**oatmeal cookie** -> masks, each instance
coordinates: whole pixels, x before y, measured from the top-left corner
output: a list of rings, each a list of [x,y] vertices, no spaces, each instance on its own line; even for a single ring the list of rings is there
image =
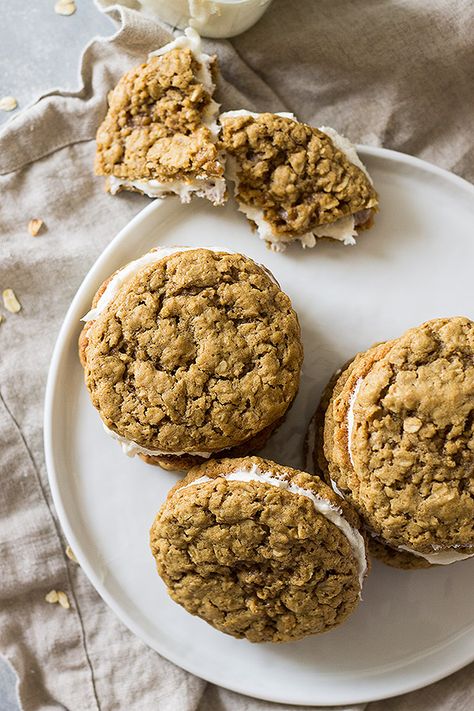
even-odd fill
[[[189,202],[193,194],[208,198],[215,204],[224,203],[226,190],[222,164],[216,147],[217,133],[216,118],[219,105],[212,99],[215,87],[213,75],[217,70],[216,58],[203,53],[200,48],[200,38],[194,30],[188,29],[185,35],[150,55],[147,62],[127,72],[109,94],[107,115],[98,130],[95,169],[96,175],[107,176],[106,187],[112,194],[124,189],[141,192],[152,197],[162,197],[169,194],[178,194],[183,202]]]
[[[299,323],[290,302],[266,269],[243,255],[203,249],[173,247],[156,249],[122,268],[98,290],[80,338],[79,347],[87,388],[109,434],[119,440],[127,453],[141,455],[147,461],[169,468],[186,469],[227,449],[243,455],[262,446],[275,428],[279,425],[297,393],[303,356]]]
[[[157,569],[173,599],[192,614],[197,615],[222,632],[254,642],[283,642],[326,631],[343,622],[358,604],[363,579],[367,571],[366,551],[357,516],[352,509],[317,477],[257,457],[209,462],[192,470],[170,492],[151,528],[150,542]]]
[[[324,453],[324,434],[326,413],[337,382],[343,379],[342,374],[353,361],[348,361],[339,369],[333,375],[323,391],[318,407],[309,424],[304,444],[304,456],[307,463],[307,470],[315,473],[340,496],[344,496],[335,482],[330,478],[328,463]],[[369,554],[392,567],[407,569],[428,568],[433,566],[428,561],[420,557],[404,551],[400,551],[385,544],[375,538],[373,533],[368,530],[367,543]]]
[[[377,542],[396,550],[384,552],[398,562],[410,563],[401,567],[415,567],[416,562],[397,553],[407,553],[421,558],[420,564],[448,564],[474,555],[474,323],[467,318],[455,317],[434,320],[412,329],[399,338],[373,347],[355,358],[336,381],[326,412],[324,430],[324,456],[327,461],[327,471],[334,485],[357,510]],[[374,555],[382,549],[374,542]],[[315,460],[321,464],[321,451]]]
[[[333,129],[324,127],[318,129],[298,121],[290,114],[253,113],[246,111],[234,111],[221,114],[220,119],[222,127],[220,143],[227,156],[228,173],[235,184],[235,194],[241,210],[258,230],[259,236],[275,249],[282,250],[287,243],[299,240],[304,246],[313,247],[318,236],[340,240],[347,244],[353,244],[356,230],[370,227],[378,204],[378,199],[371,180],[353,145]]]

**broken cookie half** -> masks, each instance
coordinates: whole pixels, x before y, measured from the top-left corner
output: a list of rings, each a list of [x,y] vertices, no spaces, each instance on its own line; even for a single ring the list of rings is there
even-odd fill
[[[220,145],[227,156],[227,175],[234,183],[239,208],[257,229],[259,236],[275,250],[282,251],[289,242],[300,241],[304,247],[314,247],[317,238],[325,237],[339,240],[346,244],[354,244],[357,231],[371,226],[378,206],[378,198],[371,179],[351,142],[331,128],[316,128],[300,122],[291,114],[254,113],[241,110],[223,113],[220,117],[221,128]]]
[[[109,94],[107,114],[97,133],[96,174],[106,176],[106,189],[113,194],[125,189],[156,197],[178,194],[182,202],[189,202],[193,194],[209,199],[215,205],[221,205],[227,196],[223,165],[216,146],[218,130],[216,121],[219,105],[213,100],[217,60],[201,51],[200,36],[189,27],[183,36],[149,55],[147,62],[127,72]]]

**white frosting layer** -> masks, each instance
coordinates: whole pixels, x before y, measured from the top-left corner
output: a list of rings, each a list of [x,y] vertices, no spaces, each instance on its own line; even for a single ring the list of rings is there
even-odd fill
[[[351,463],[353,467],[355,466],[352,454],[351,444],[354,425],[354,409],[357,397],[363,381],[363,378],[359,378],[356,383],[356,385],[350,397],[349,403],[349,407],[347,415],[347,431],[348,451]]]
[[[159,247],[154,250],[147,253],[141,257],[129,263],[116,272],[109,282],[104,292],[101,296],[96,306],[89,311],[81,320],[84,322],[95,320],[99,315],[115,297],[122,286],[126,283],[139,271],[143,268],[175,253],[196,249],[196,247],[177,246],[173,247]]]
[[[259,237],[269,244],[274,251],[284,251],[288,243],[295,241],[295,239],[273,233],[271,225],[265,219],[263,210],[245,204],[239,201],[237,195],[239,182],[236,158],[227,156],[227,177],[234,182],[236,196],[239,203],[239,211],[243,212],[247,218],[256,224]],[[334,222],[315,227],[311,231],[296,238],[301,242],[302,246],[310,248],[316,246],[316,237],[334,239],[342,242],[346,245],[355,245],[357,233],[354,217],[350,215],[339,219]],[[323,126],[318,129],[327,135],[332,141],[336,148],[342,152],[349,161],[361,169],[372,182],[366,168],[358,156],[355,146],[346,138],[332,128]],[[261,114],[245,110],[237,110],[223,113],[220,117],[221,123],[227,119],[242,116],[251,116],[257,119]],[[275,115],[297,121],[296,116],[291,113],[280,112]]]
[[[229,118],[234,118],[244,116],[251,116],[254,118],[259,118],[263,113],[253,112],[248,110],[240,109],[238,110],[234,110],[222,113],[219,118],[220,122],[224,121]],[[297,117],[293,113],[289,112],[278,112],[274,114],[281,117],[290,119],[297,122]]]
[[[153,450],[145,448],[131,440],[129,440],[123,437],[109,428],[103,423],[103,427],[106,433],[121,444],[122,451],[131,458],[137,454],[144,454],[152,456],[167,455],[178,456],[185,455],[185,454],[198,456],[207,459],[214,453],[212,452],[190,451],[179,451],[167,452],[159,450]],[[224,451],[224,449],[216,451]]]
[[[263,483],[283,489],[297,495],[303,496],[311,500],[317,512],[321,514],[338,528],[345,536],[350,544],[358,565],[359,575],[359,583],[362,590],[363,580],[367,570],[367,563],[364,539],[357,529],[353,528],[344,517],[341,510],[329,501],[316,495],[310,490],[302,488],[293,483],[275,474],[262,471],[255,463],[250,470],[239,469],[223,476],[227,481],[258,482]],[[205,476],[197,479],[187,485],[183,489],[214,481],[210,477]]]
[[[215,178],[195,178],[188,181],[178,180],[163,182],[154,179],[148,180],[129,180],[118,178],[114,176],[108,176],[110,194],[115,195],[122,188],[133,188],[152,198],[162,198],[172,194],[179,196],[181,202],[185,204],[190,203],[193,195],[207,199],[215,205],[221,205],[225,202],[226,192],[226,182],[223,177]]]
[[[465,560],[469,558],[474,557],[474,553],[467,554],[461,553],[452,548],[435,551],[431,553],[422,553],[406,546],[399,546],[398,550],[406,551],[418,557],[424,558],[426,560],[430,563],[440,565],[448,565],[458,561]]]
[[[226,183],[224,177],[211,178],[204,175],[187,180],[179,180],[161,181],[153,179],[133,180],[122,179],[114,176],[109,176],[109,187],[111,194],[115,194],[122,188],[133,188],[152,198],[162,198],[171,194],[177,194],[183,203],[189,203],[193,195],[208,199],[215,205],[220,205],[224,203],[226,198]],[[201,51],[201,39],[197,31],[189,27],[185,30],[185,34],[150,54],[149,58],[163,55],[174,49],[189,49],[199,64],[199,68],[196,73],[196,78],[212,98],[215,88],[211,68],[212,58]],[[217,117],[219,105],[212,99],[203,111],[202,120],[203,124],[210,130],[213,144],[217,141],[219,129],[217,122]]]

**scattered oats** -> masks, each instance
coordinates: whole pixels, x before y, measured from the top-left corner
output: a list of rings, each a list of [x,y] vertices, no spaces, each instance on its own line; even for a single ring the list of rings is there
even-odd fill
[[[18,104],[16,99],[12,96],[5,96],[0,99],[0,110],[3,111],[8,112],[12,111],[17,108]]]
[[[6,309],[11,313],[18,313],[21,309],[21,305],[18,300],[13,290],[9,288],[4,290],[2,295],[3,297],[3,302]]]
[[[54,6],[54,10],[57,14],[65,16],[69,16],[75,13],[76,9],[76,5],[74,0],[58,0]]]
[[[66,554],[69,559],[76,563],[78,563],[77,559],[71,547],[68,545],[66,549]]]
[[[51,604],[59,602],[58,601],[58,594],[56,590],[51,590],[45,597],[45,601]]]
[[[34,218],[29,221],[28,226],[28,230],[31,236],[35,237],[38,235],[42,228],[44,224],[43,220],[38,218]]]
[[[61,591],[58,591],[57,595],[59,604],[65,609],[69,609],[70,608],[70,604],[67,596],[65,592]]]

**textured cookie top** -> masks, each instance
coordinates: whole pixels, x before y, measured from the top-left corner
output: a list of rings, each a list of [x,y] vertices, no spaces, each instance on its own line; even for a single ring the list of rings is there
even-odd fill
[[[199,79],[201,66],[190,49],[177,47],[160,56],[151,56],[147,62],[127,72],[109,94],[109,106],[107,114],[97,133],[97,148],[95,166],[96,174],[113,176],[130,180],[144,180],[155,179],[162,182],[198,176],[215,177],[223,174],[210,128],[205,121],[206,115],[210,114],[211,94]]]
[[[343,376],[334,401],[332,417],[327,422],[326,434],[330,440],[325,450],[329,460],[331,475],[354,502],[374,531],[393,546],[406,545],[418,551],[427,553],[451,547],[461,553],[474,542],[474,323],[465,317],[432,320],[409,331],[399,339],[377,347],[358,357]]]
[[[174,600],[222,631],[254,642],[291,640],[329,629],[343,621],[357,604],[360,591],[357,562],[345,535],[325,517],[317,513],[311,500],[287,490],[256,481],[232,481],[224,478],[225,474],[254,467],[286,479],[327,499],[346,513],[353,524],[358,523],[354,513],[319,480],[307,474],[254,457],[234,460],[230,459],[207,463],[191,471],[185,479],[174,487],[156,518],[150,533],[151,546],[158,570]]]
[[[237,198],[244,203],[263,211],[265,220],[270,223],[274,233],[282,235],[302,235],[321,225],[334,222],[339,219],[377,206],[377,195],[367,175],[358,167],[349,161],[343,152],[336,148],[329,136],[314,127],[274,114],[266,113],[258,115],[243,115],[225,118],[221,134],[221,144],[231,158],[235,160],[238,180]]]
[[[297,392],[303,355],[298,321],[289,299],[263,269],[245,256],[197,249],[171,255],[141,270],[120,288],[116,296],[88,327],[83,355],[86,383],[92,399],[106,425],[118,434],[148,449],[166,452],[214,451],[235,445],[249,438],[282,416]]]

